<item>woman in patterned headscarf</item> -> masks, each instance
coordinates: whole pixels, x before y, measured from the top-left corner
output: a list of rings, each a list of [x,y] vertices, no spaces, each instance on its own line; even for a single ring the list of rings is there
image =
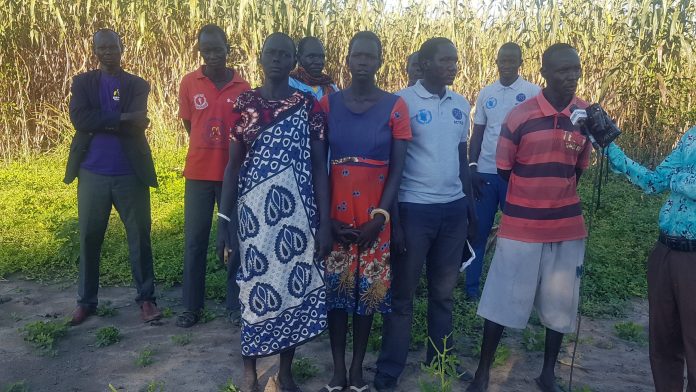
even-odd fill
[[[305,37],[298,42],[298,60],[299,64],[297,68],[291,72],[289,82],[290,86],[299,90],[309,92],[319,100],[324,96],[339,90],[332,78],[323,72],[325,61],[325,52],[324,47],[319,39],[315,37]]]

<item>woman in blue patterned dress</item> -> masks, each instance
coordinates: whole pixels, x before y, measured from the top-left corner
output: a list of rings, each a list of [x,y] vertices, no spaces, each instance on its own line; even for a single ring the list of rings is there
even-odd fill
[[[260,60],[264,73],[264,85],[240,95],[234,108],[241,116],[233,132],[229,161],[224,177],[219,223],[229,249],[240,251],[241,263],[237,278],[239,284],[242,315],[241,343],[245,378],[245,391],[259,391],[256,369],[256,358],[280,354],[279,372],[274,382],[280,391],[300,391],[292,378],[291,365],[295,348],[322,333],[327,326],[323,270],[320,260],[329,252],[331,245],[325,135],[326,123],[325,116],[314,97],[289,87],[288,76],[295,63],[295,47],[291,38],[282,33],[273,33],[264,41]]]

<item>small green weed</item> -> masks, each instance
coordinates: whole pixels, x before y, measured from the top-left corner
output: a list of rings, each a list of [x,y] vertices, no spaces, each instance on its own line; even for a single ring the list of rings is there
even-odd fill
[[[458,358],[449,352],[453,350],[448,347],[448,340],[452,335],[443,338],[443,351],[441,351],[435,346],[433,340],[429,339],[430,344],[434,347],[436,354],[432,361],[429,365],[421,364],[421,368],[426,374],[430,380],[419,379],[419,388],[421,392],[451,392],[453,387],[453,381],[460,376],[457,371],[457,366],[459,362]]]
[[[26,380],[20,380],[22,381],[15,382],[6,386],[1,390],[4,392],[29,392],[30,390],[25,381]]]
[[[22,318],[19,314],[15,312],[11,312],[10,314],[10,318],[14,321],[17,322],[22,320]]]
[[[68,330],[68,321],[37,321],[28,324],[19,330],[23,335],[24,340],[30,343],[39,350],[42,355],[53,356],[57,355],[56,344],[57,346],[58,341],[66,335]]]
[[[96,343],[97,347],[104,347],[109,346],[118,342],[121,340],[121,335],[119,329],[113,326],[108,326],[99,329],[96,333],[96,337],[97,341]]]
[[[202,323],[207,323],[215,319],[217,316],[214,312],[204,308],[205,309],[202,309],[200,313],[200,317],[199,321]]]
[[[522,344],[526,351],[535,352],[540,352],[544,350],[545,342],[545,334],[544,330],[541,330],[529,327],[523,331]]]
[[[628,322],[621,322],[614,325],[615,330],[616,334],[620,339],[642,345],[646,344],[647,340],[643,326],[639,324],[630,321]]]
[[[163,318],[170,318],[174,316],[174,311],[170,308],[172,307],[166,307],[162,309],[162,314]]]
[[[146,349],[139,353],[137,360],[136,358],[136,365],[140,366],[141,367],[145,367],[149,366],[154,363],[153,354],[153,350],[151,349]]]
[[[184,334],[171,336],[171,341],[177,345],[182,346],[188,345],[191,342],[192,338],[192,333],[186,333]]]
[[[147,384],[147,385],[140,389],[140,392],[165,392],[165,387],[164,389],[165,383],[162,381],[152,381]]]
[[[292,366],[292,373],[294,378],[297,382],[302,383],[313,378],[318,374],[319,370],[312,360],[308,358],[298,358],[293,361]]]
[[[101,304],[97,307],[96,314],[97,316],[102,317],[113,317],[118,314],[118,312],[112,305],[110,301],[106,301],[105,303]]]
[[[228,380],[226,384],[221,385],[218,391],[221,392],[241,392],[241,391],[238,386],[237,387],[234,383],[232,379]]]

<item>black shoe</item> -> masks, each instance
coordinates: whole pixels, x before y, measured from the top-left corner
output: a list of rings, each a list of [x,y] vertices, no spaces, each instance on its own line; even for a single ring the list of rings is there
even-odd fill
[[[199,322],[200,316],[200,312],[185,311],[177,317],[176,324],[179,327],[185,328],[189,328]]]
[[[378,372],[374,378],[373,385],[377,391],[383,391],[388,392],[393,391],[396,387],[397,383],[397,379],[389,375],[384,373]]]

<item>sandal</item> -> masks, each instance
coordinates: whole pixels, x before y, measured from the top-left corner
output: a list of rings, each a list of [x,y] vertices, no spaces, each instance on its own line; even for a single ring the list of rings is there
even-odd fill
[[[331,386],[328,384],[327,384],[318,392],[339,392],[343,391],[346,387],[347,386]]]
[[[179,327],[185,328],[189,328],[199,322],[200,316],[199,312],[186,311],[177,317],[176,324]]]
[[[370,392],[369,384],[365,384],[364,386],[360,387],[354,386],[350,386],[350,391],[353,392]]]

